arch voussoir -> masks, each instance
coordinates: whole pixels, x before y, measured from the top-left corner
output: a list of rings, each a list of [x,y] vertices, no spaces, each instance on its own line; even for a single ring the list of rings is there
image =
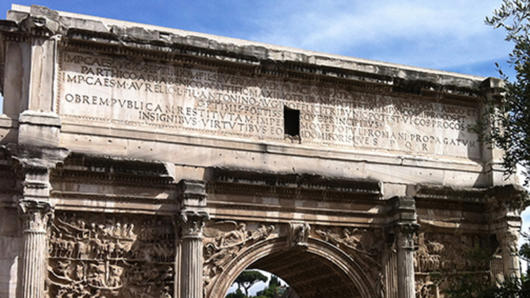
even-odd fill
[[[366,274],[366,269],[353,257],[334,244],[315,238],[309,237],[303,247],[288,247],[288,237],[277,237],[272,238],[260,241],[242,249],[226,264],[213,283],[208,287],[206,297],[215,298],[221,298],[225,296],[228,289],[239,274],[248,267],[262,269],[262,264],[277,256],[284,254],[293,254],[293,260],[300,258],[307,258],[322,264],[321,268],[328,267],[330,272],[333,274],[332,280],[340,280],[346,290],[352,293],[344,297],[350,297],[354,293],[361,297],[376,297],[375,284],[371,276]],[[309,264],[304,267],[308,268]]]

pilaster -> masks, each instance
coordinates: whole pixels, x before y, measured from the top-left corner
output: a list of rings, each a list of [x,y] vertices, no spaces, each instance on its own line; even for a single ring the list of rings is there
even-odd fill
[[[10,33],[0,37],[0,43],[5,40],[5,54],[0,53],[0,58],[5,66],[0,71],[4,71],[3,75],[4,81],[0,83],[4,90],[4,113],[10,118],[17,119],[20,113],[27,110],[49,113],[54,110],[53,90],[57,50],[57,41],[66,30],[62,25],[58,12],[39,6],[32,6],[29,13],[25,13],[10,11],[3,29]]]
[[[482,155],[484,167],[485,183],[491,186],[496,185],[500,185],[508,183],[516,183],[516,175],[512,175],[506,180],[505,169],[503,165],[504,151],[493,144],[486,142],[482,142]],[[498,112],[498,108],[494,105],[497,105],[503,97],[504,87],[504,81],[497,78],[486,78],[481,85],[481,92],[486,101],[482,106],[479,117],[481,117],[483,121],[482,125],[484,126],[482,129],[485,135],[490,134],[495,125],[499,125],[491,120],[494,119],[484,119],[483,115],[488,115],[492,112]],[[486,110],[488,109],[493,109],[490,111]]]
[[[50,112],[42,112],[26,110],[19,115],[19,123],[18,144],[22,146],[29,147],[56,148],[59,144],[59,139],[61,124],[59,116],[57,114]]]
[[[178,190],[179,209],[178,218],[180,229],[180,237],[178,248],[180,256],[180,262],[176,262],[180,270],[180,274],[176,276],[181,280],[174,282],[180,285],[180,289],[175,289],[176,293],[180,293],[180,297],[190,297],[199,298],[203,297],[203,237],[202,233],[205,222],[210,218],[206,209],[206,201],[207,195],[204,181],[185,180],[181,180],[178,185]]]

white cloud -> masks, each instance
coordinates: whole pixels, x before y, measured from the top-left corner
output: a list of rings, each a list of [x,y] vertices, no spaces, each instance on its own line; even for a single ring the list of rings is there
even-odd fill
[[[263,13],[262,17],[255,20],[262,30],[249,38],[259,41],[319,51],[434,68],[443,68],[498,59],[506,56],[511,46],[503,41],[504,33],[484,25],[484,17],[490,14],[499,5],[499,1],[380,1],[295,1],[289,2],[287,7],[276,1],[277,6]]]

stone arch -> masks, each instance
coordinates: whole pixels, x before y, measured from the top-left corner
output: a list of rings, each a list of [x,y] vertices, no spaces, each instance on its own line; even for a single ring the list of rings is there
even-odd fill
[[[263,269],[275,274],[274,270],[268,270],[262,267],[264,260],[269,260],[283,255],[285,259],[291,256],[296,256],[303,259],[321,263],[320,269],[328,267],[324,274],[334,273],[333,279],[339,284],[343,285],[344,297],[377,297],[375,286],[376,281],[368,275],[361,265],[346,253],[337,247],[327,242],[313,238],[309,238],[307,242],[307,246],[288,248],[285,237],[278,237],[259,242],[245,249],[230,261],[222,272],[215,281],[206,297],[211,298],[224,298],[224,296],[238,275],[245,269],[249,268]],[[287,279],[286,280],[297,292],[296,284]],[[284,276],[278,275],[284,279]]]

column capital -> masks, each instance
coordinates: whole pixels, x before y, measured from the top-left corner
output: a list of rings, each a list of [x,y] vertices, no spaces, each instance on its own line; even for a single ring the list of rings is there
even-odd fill
[[[175,284],[181,288],[174,291],[181,295],[177,297],[195,297],[199,298],[203,297],[203,261],[202,232],[206,221],[210,219],[206,207],[207,201],[206,182],[198,180],[181,180],[177,185],[177,213],[175,217],[180,231],[180,260],[177,260],[178,264],[176,269],[180,271],[180,279],[176,279]]]
[[[399,249],[404,249],[410,251],[416,251],[416,246],[414,241],[414,237],[419,229],[419,225],[414,223],[406,223],[404,224],[398,224],[394,225],[394,232],[396,236],[396,244]]]
[[[414,236],[419,228],[417,221],[417,217],[414,197],[406,196],[401,197],[394,197],[389,200],[390,207],[389,214],[389,227],[393,242],[397,249],[397,258],[396,262],[398,279],[398,298],[404,298],[415,297],[415,283],[414,260],[413,252],[415,251]]]
[[[206,209],[207,198],[206,187],[206,182],[199,180],[181,180],[177,185],[177,189],[178,211],[176,220],[180,223],[182,230],[181,235],[183,238],[202,237],[202,228],[205,222],[209,219],[209,215]]]
[[[21,199],[18,204],[19,215],[22,222],[23,232],[24,248],[22,256],[22,282],[21,297],[28,298],[40,298],[45,296],[46,262],[46,237],[47,227],[50,219],[53,215],[53,209],[49,202],[30,199]]]
[[[179,215],[178,219],[181,224],[182,229],[181,232],[181,238],[202,238],[202,230],[206,221],[209,220],[209,214],[205,211],[186,210],[182,210]]]
[[[396,222],[393,227],[396,232],[399,233],[406,235],[413,235],[417,232],[419,228],[419,224],[418,224],[415,222]]]
[[[23,199],[19,201],[18,206],[19,215],[22,221],[23,230],[24,232],[45,233],[50,219],[52,218],[54,209],[49,202],[27,199]]]
[[[18,182],[18,186],[21,192],[21,200],[28,200],[45,201],[49,199],[49,193],[51,188],[49,179],[51,170],[55,168],[58,164],[62,163],[69,153],[68,150],[61,148],[47,148],[41,147],[25,146],[14,144],[10,144],[2,147],[13,162],[12,165],[17,177]]]
[[[530,198],[529,194],[522,186],[514,184],[507,184],[509,185],[495,186],[490,188],[487,193],[489,199],[488,201],[489,209],[499,217],[517,217],[526,207],[530,205]]]

